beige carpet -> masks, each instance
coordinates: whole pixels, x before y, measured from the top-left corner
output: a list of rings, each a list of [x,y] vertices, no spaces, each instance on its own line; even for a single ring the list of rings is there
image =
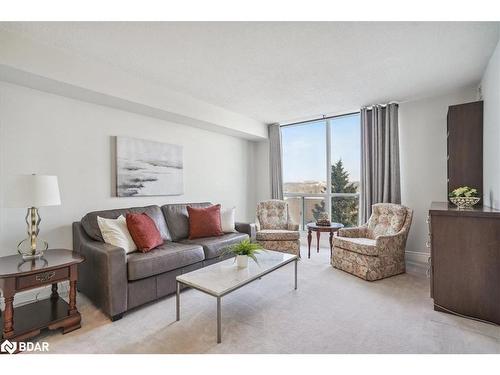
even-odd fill
[[[438,353],[500,353],[500,327],[494,326],[433,311],[432,301],[429,297],[429,283],[423,274],[410,273],[371,283],[334,269],[328,263],[328,249],[323,248],[319,255],[314,252],[309,260],[303,246],[303,259],[299,264],[299,290],[293,291],[293,265],[287,266],[225,297],[222,303],[222,344],[216,344],[216,299],[197,291],[189,289],[181,294],[181,322],[175,322],[175,297],[169,297],[127,313],[122,320],[112,323],[83,296],[79,295],[79,308],[83,317],[82,329],[66,335],[55,332],[44,333],[39,339],[49,341],[51,353]]]

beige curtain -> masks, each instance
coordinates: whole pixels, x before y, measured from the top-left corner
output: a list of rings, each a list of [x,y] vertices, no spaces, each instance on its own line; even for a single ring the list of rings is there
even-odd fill
[[[385,106],[377,105],[367,108],[361,108],[361,140],[362,144],[361,173],[360,223],[365,223],[371,215],[371,206],[375,203],[401,203],[398,123],[398,104],[389,104]]]
[[[283,199],[283,189],[282,166],[282,156],[281,133],[279,124],[271,124],[268,128],[269,137],[270,153],[270,170],[271,192],[272,199]]]

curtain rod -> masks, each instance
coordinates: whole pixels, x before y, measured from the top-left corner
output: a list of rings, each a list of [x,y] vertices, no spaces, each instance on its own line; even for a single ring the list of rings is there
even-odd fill
[[[348,116],[360,113],[360,110],[356,111],[343,114],[335,115],[328,116],[324,115],[321,117],[304,120],[288,123],[280,124],[280,127],[284,127],[289,126],[304,124],[305,123],[318,121],[341,117]],[[379,104],[379,106],[385,107],[390,104],[394,104],[399,105],[399,102],[393,101],[391,101],[385,104]],[[363,108],[367,108],[368,110],[372,109],[375,105],[371,105],[366,107],[361,107]]]
[[[339,115],[325,116],[317,118],[295,122],[290,123],[280,124],[280,127],[283,127],[297,125],[305,123],[318,121],[331,119],[334,118],[343,117],[352,115],[360,113],[360,111],[354,111],[356,112],[352,112]]]

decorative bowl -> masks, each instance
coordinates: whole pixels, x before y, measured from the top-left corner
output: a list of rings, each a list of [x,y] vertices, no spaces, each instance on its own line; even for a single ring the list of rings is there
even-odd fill
[[[471,208],[480,201],[480,197],[449,197],[450,201],[460,209],[469,209]]]
[[[318,218],[316,222],[317,225],[324,226],[328,226],[332,223],[330,222],[329,215],[325,212],[321,212],[320,214],[319,212]]]

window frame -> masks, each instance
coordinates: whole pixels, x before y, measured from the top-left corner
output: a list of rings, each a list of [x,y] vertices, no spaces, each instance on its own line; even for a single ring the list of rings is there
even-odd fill
[[[280,133],[284,127],[304,126],[308,123],[310,123],[321,121],[325,121],[325,129],[326,165],[326,193],[288,193],[283,191],[283,197],[297,198],[301,198],[302,200],[299,225],[304,231],[306,226],[304,213],[305,207],[305,200],[308,198],[320,197],[325,199],[325,209],[331,218],[332,212],[332,198],[337,197],[348,197],[357,196],[359,203],[360,193],[332,193],[331,178],[331,169],[332,165],[331,156],[332,137],[331,128],[331,121],[337,118],[355,115],[360,115],[360,111],[351,112],[332,116],[326,116],[319,118],[303,121],[285,124],[280,124]],[[359,162],[361,171],[361,153],[360,155]],[[358,226],[360,216],[358,212]],[[361,128],[361,123],[358,124]]]

